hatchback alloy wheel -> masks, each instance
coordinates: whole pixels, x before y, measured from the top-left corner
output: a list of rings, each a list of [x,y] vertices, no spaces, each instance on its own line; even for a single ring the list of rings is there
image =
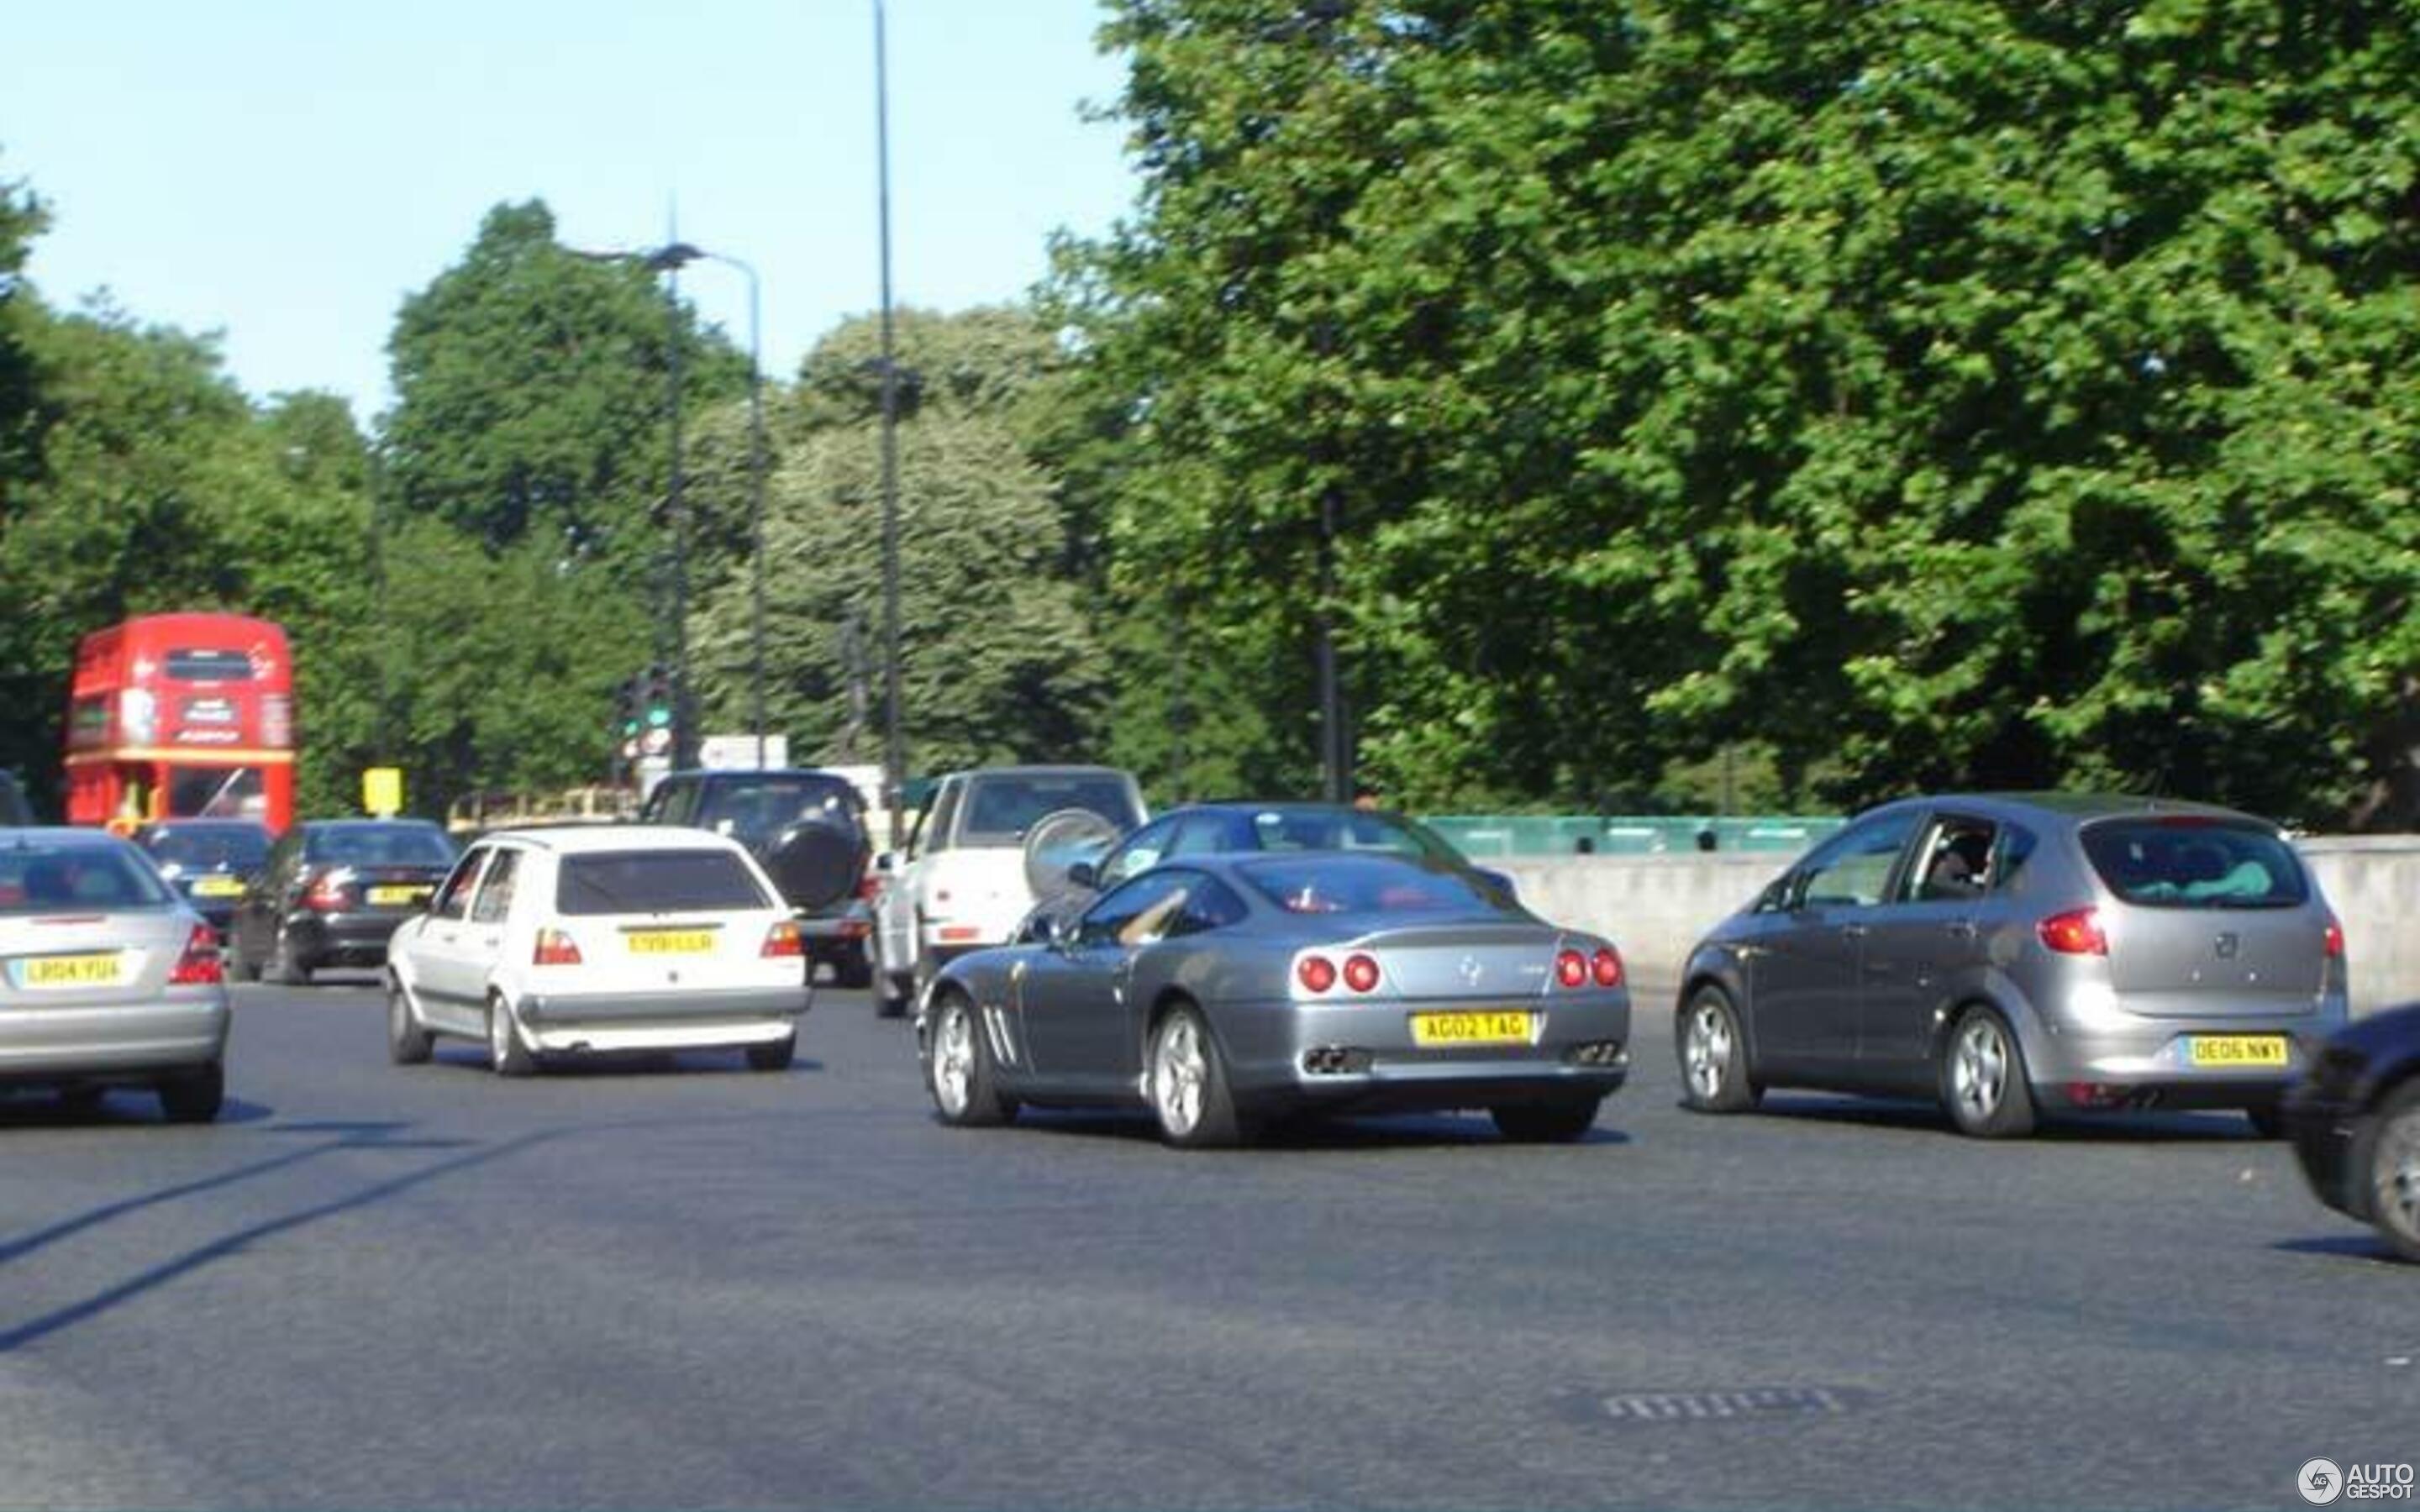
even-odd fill
[[[1968,1010],[1952,1030],[1943,1078],[1943,1102],[1960,1131],[1982,1138],[2018,1137],[2030,1133],[2035,1125],[2035,1108],[2022,1052],[2005,1020],[1993,1009],[1978,1006]]]
[[[1952,1090],[1958,1103],[1970,1122],[1985,1123],[1998,1112],[2006,1094],[2008,1071],[2007,1045],[1995,1024],[1978,1014],[1962,1028],[1958,1038],[1952,1064]]]
[[[1691,1089],[1701,1103],[1712,1103],[1722,1091],[1737,1049],[1727,1016],[1711,1001],[1700,1001],[1690,1016],[1686,1046],[1686,1073]]]

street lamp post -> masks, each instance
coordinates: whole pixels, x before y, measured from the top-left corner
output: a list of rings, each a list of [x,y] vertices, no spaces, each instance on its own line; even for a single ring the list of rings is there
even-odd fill
[[[881,422],[881,560],[884,666],[883,789],[893,850],[902,844],[905,771],[905,752],[900,721],[901,655],[899,604],[899,538],[896,436],[898,392],[894,346],[889,176],[886,33],[883,0],[873,0],[877,123],[877,200],[880,295]]]
[[[752,265],[739,258],[676,241],[651,250],[621,253],[575,253],[592,260],[633,262],[652,272],[666,273],[671,324],[670,382],[671,473],[668,506],[674,532],[675,660],[675,764],[689,765],[695,756],[695,737],[690,718],[686,620],[688,521],[684,490],[681,417],[681,350],[677,279],[680,269],[695,261],[714,262],[740,272],[747,282],[750,372],[750,480],[752,727],[754,733],[758,770],[767,767],[765,522],[767,461],[762,383],[760,281]]]

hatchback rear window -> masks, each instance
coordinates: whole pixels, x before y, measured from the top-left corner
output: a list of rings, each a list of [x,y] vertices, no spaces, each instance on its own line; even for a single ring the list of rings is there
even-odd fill
[[[775,906],[738,856],[720,850],[649,850],[573,856],[565,859],[557,881],[556,910],[568,916],[767,909]]]
[[[155,907],[170,903],[171,896],[146,864],[131,853],[113,846],[79,845],[71,847],[27,847],[0,849],[0,914],[33,914],[66,910],[93,911]]]
[[[2310,893],[2304,870],[2289,845],[2272,830],[2247,824],[2184,817],[2108,820],[2086,826],[2080,834],[2086,856],[2103,883],[2126,903],[2156,907],[2219,908],[2291,907],[2306,903]]]

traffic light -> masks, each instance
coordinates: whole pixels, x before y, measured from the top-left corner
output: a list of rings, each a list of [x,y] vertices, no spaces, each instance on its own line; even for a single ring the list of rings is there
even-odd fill
[[[639,716],[641,726],[638,738],[641,754],[647,756],[665,756],[671,752],[675,720],[675,681],[670,669],[661,663],[653,663],[642,673]]]

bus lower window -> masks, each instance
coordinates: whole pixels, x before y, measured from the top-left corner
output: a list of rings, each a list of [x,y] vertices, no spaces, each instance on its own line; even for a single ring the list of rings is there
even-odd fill
[[[169,768],[167,816],[265,819],[266,804],[262,771],[256,767],[203,767],[182,766]]]

